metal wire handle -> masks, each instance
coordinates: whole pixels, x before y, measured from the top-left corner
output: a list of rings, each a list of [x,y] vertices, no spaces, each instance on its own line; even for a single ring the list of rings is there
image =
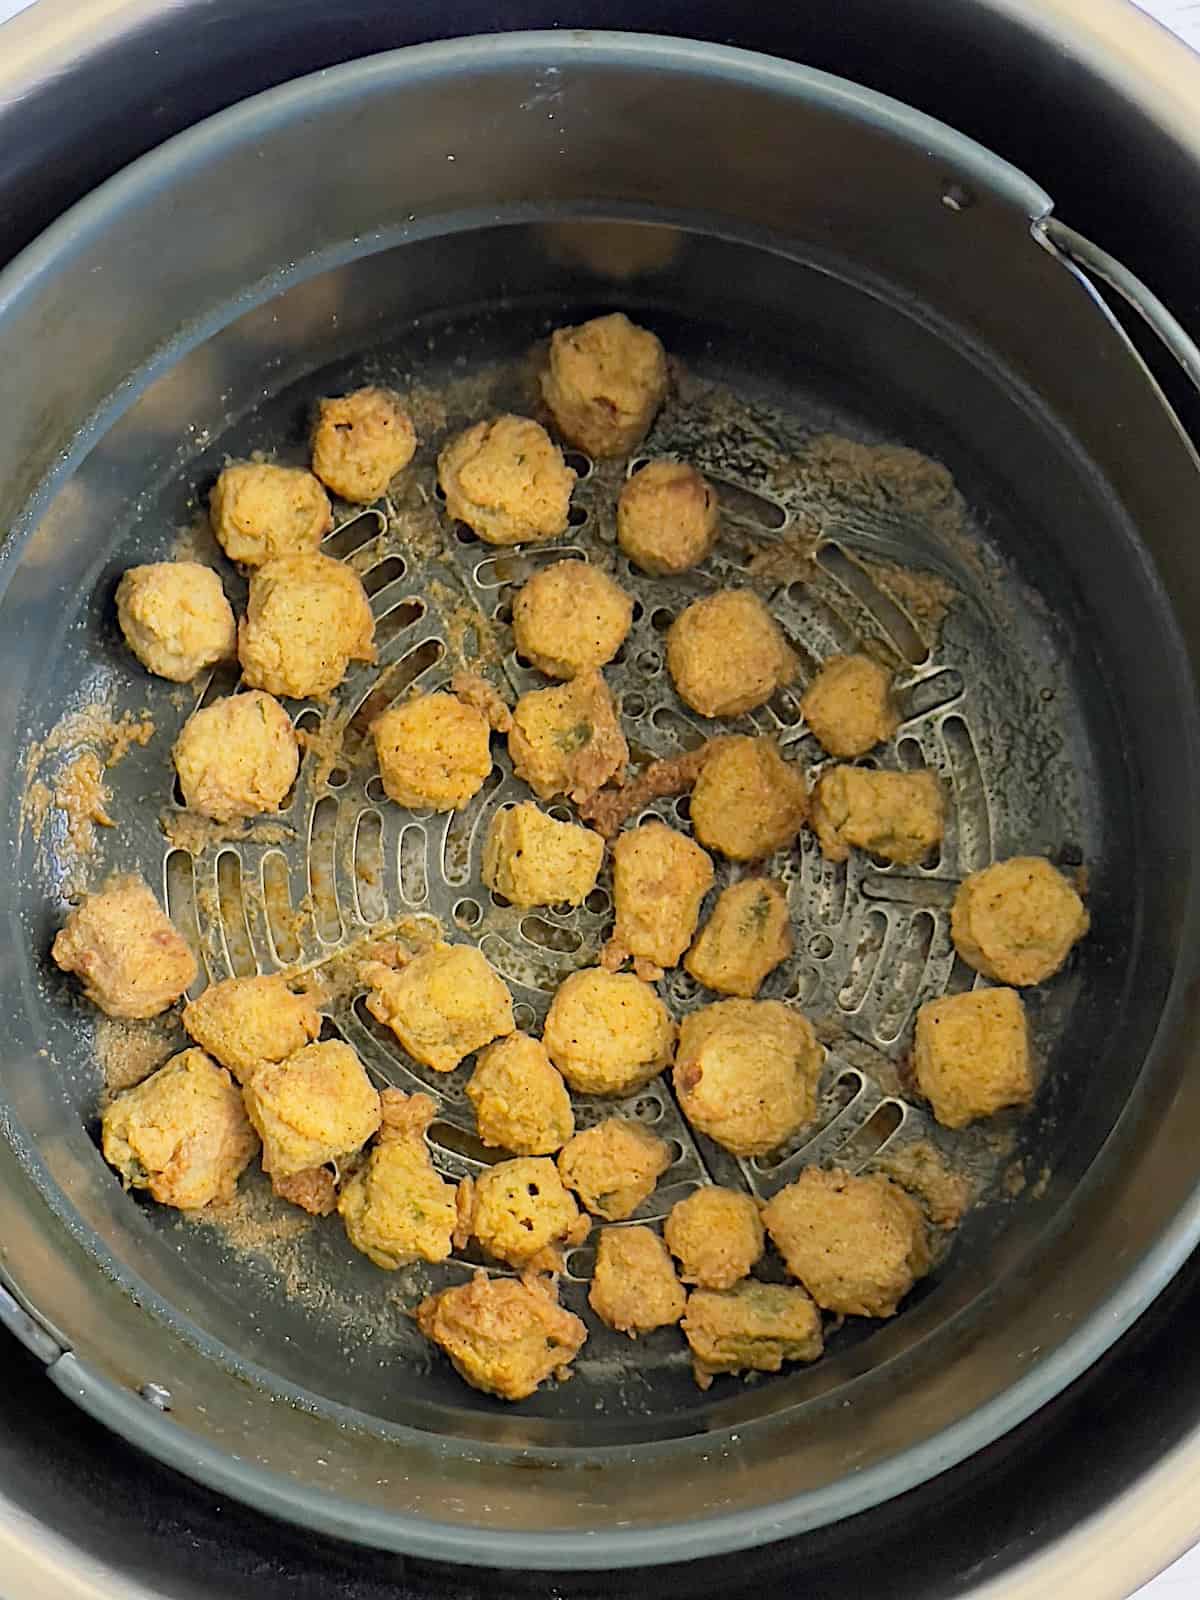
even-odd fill
[[[1085,274],[1098,280],[1119,296],[1147,325],[1176,360],[1196,389],[1200,392],[1200,348],[1165,304],[1135,275],[1106,251],[1052,215],[1038,220],[1034,227],[1035,238],[1051,251],[1066,258]]]

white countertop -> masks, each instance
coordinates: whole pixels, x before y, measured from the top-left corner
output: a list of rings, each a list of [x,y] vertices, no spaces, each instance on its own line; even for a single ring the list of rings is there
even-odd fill
[[[1195,48],[1200,51],[1200,0],[1136,0],[1141,8],[1162,22]]]
[[[1200,1595],[1200,1546],[1138,1592],[1137,1600],[1194,1600]],[[1141,7],[1166,25],[1200,52],[1200,0],[1137,0]],[[0,23],[33,5],[37,0],[0,0]]]

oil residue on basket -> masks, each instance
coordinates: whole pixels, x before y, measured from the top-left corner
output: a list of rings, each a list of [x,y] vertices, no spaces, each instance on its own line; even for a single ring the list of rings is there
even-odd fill
[[[944,578],[936,573],[904,567],[890,561],[860,557],[861,564],[883,590],[897,599],[908,613],[925,626],[926,631],[937,632],[950,607],[959,597],[959,591]]]
[[[263,820],[220,823],[192,812],[176,808],[164,808],[160,815],[161,830],[169,844],[197,856],[223,843],[248,843],[285,846],[295,842],[295,829],[286,823]]]
[[[191,521],[184,527],[178,529],[171,551],[171,558],[177,561],[213,565],[220,562],[222,553],[212,529],[207,503],[197,509]]]
[[[104,779],[100,757],[93,751],[85,751],[62,769],[55,780],[52,803],[65,817],[68,842],[79,856],[87,855],[93,847],[96,825],[108,828],[117,826],[107,810],[110,798]]]
[[[188,1220],[218,1229],[232,1247],[262,1256],[279,1274],[289,1292],[295,1293],[302,1283],[296,1274],[295,1252],[287,1248],[311,1231],[316,1222],[307,1212],[275,1197],[267,1180],[253,1171],[242,1179],[232,1199],[213,1202],[201,1212],[187,1214]]]
[[[96,701],[65,714],[42,740],[31,742],[26,751],[24,795],[21,810],[22,827],[28,826],[35,839],[40,839],[50,806],[65,809],[70,802],[78,806],[95,803],[95,790],[103,785],[102,771],[115,767],[134,746],[145,746],[155,734],[155,725],[148,712],[139,718],[127,711],[115,717],[108,701]],[[56,764],[56,759],[72,751],[81,752],[54,777],[54,789],[46,781],[48,773]],[[67,776],[68,766],[77,764],[88,756],[86,779],[78,774],[75,781]],[[90,784],[92,792],[90,797],[84,793]]]
[[[97,699],[63,715],[42,740],[31,742],[27,749],[19,818],[20,831],[26,830],[64,897],[76,898],[86,890],[89,868],[97,848],[96,828],[113,829],[119,820],[110,812],[110,792],[104,776],[135,747],[147,745],[157,731],[148,713],[136,716],[128,710],[116,716],[108,699]]]
[[[323,1222],[274,1195],[269,1180],[258,1171],[245,1173],[233,1198],[213,1203],[200,1212],[179,1213],[178,1229],[202,1228],[216,1232],[225,1246],[242,1260],[243,1267],[269,1278],[271,1295],[281,1294],[308,1313],[334,1325],[348,1346],[357,1348],[365,1337],[390,1348],[390,1352],[410,1365],[413,1357],[425,1354],[410,1313],[429,1290],[428,1273],[418,1268],[403,1268],[387,1275],[372,1271],[368,1290],[360,1293],[340,1274],[333,1274],[322,1260]]]
[[[95,1025],[94,1050],[103,1078],[99,1109],[102,1113],[114,1096],[140,1083],[165,1063],[173,1055],[188,1045],[176,1016],[169,1014],[148,1020],[117,1019],[101,1016]]]
[[[960,539],[966,530],[967,510],[950,471],[939,462],[911,448],[889,444],[866,444],[832,433],[814,435],[807,445],[774,471],[771,482],[777,491],[798,490],[815,512],[823,512],[826,518],[875,516],[891,522],[898,518],[913,519],[940,540]]]
[[[927,1140],[917,1140],[885,1151],[872,1164],[873,1170],[882,1172],[922,1199],[931,1223],[940,1228],[952,1229],[957,1226],[977,1195],[981,1177],[978,1173],[973,1177],[965,1171],[951,1164],[946,1155]]]

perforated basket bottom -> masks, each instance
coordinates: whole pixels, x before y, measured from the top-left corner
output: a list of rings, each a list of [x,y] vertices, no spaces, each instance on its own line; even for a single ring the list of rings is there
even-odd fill
[[[496,808],[528,796],[497,738],[492,776],[462,814],[406,812],[384,799],[365,726],[392,699],[445,685],[459,664],[481,664],[511,697],[546,682],[512,653],[511,600],[529,573],[569,555],[604,565],[636,598],[634,627],[607,675],[636,761],[677,754],[716,730],[679,702],[664,666],[664,630],[688,602],[723,585],[754,582],[798,650],[802,678],[759,711],[720,728],[771,734],[802,767],[824,759],[799,716],[799,694],[824,657],[865,646],[894,666],[902,726],[866,764],[938,770],[950,796],[945,840],[936,859],[909,869],[855,855],[844,867],[824,862],[809,831],[760,869],[787,885],[796,949],[760,992],[801,1006],[828,1044],[817,1122],[771,1157],[738,1161],[688,1128],[663,1077],[623,1104],[575,1097],[579,1127],[616,1112],[638,1117],[670,1143],[674,1163],[635,1220],[657,1222],[698,1183],[734,1183],[766,1198],[811,1161],[863,1170],[917,1141],[933,1143],[987,1195],[1009,1154],[1016,1118],[950,1137],[903,1095],[899,1073],[919,1003],[976,981],[953,954],[948,908],[962,876],[1020,847],[1073,865],[1089,856],[1081,739],[1064,672],[1047,643],[1032,651],[1028,600],[977,541],[970,516],[940,468],[908,453],[867,444],[864,428],[802,393],[729,369],[728,353],[694,342],[671,399],[636,461],[612,465],[569,457],[579,475],[567,537],[521,553],[493,550],[447,519],[435,492],[435,455],[445,436],[486,413],[531,409],[529,331],[515,320],[459,337],[443,331],[413,360],[414,343],[318,373],[210,442],[136,519],[113,568],[166,553],[165,528],[194,518],[223,459],[265,449],[284,461],[303,461],[304,417],[316,396],[370,380],[414,390],[421,449],[393,498],[340,520],[323,547],[361,573],[377,619],[378,663],[352,671],[331,705],[294,704],[296,726],[319,737],[280,816],[241,835],[192,834],[171,793],[170,745],[186,716],[237,683],[219,670],[196,697],[140,675],[106,614],[94,646],[118,706],[149,707],[157,728],[149,748],[108,775],[119,829],[89,870],[140,865],[200,953],[207,978],[325,966],[339,953],[410,918],[435,918],[451,939],[475,941],[513,989],[518,1025],[537,1032],[555,988],[569,972],[594,963],[612,922],[607,872],[583,908],[520,912],[489,895],[479,877],[483,841]],[[295,1343],[323,1319],[355,1369],[428,1371],[428,1354],[403,1313],[427,1290],[464,1277],[471,1261],[381,1275],[351,1249],[336,1218],[309,1224],[248,1175],[239,1207],[198,1224],[146,1205],[147,1221],[233,1294],[259,1296],[280,1338]],[[615,547],[615,501],[623,475],[660,453],[691,459],[718,488],[724,534],[713,558],[679,581],[646,578]],[[353,985],[329,1003],[326,1028],[354,1045],[378,1083],[429,1090],[440,1107],[430,1138],[438,1168],[455,1179],[502,1155],[479,1146],[464,1089],[473,1062],[446,1076],[418,1067],[369,1015]],[[673,1329],[631,1345],[590,1319],[571,1408],[659,1413],[677,1405],[678,1384],[654,1385],[654,1372],[684,1374],[687,1354]],[[1070,973],[1030,998],[1038,1059],[1051,1065],[1078,987]],[[678,968],[659,987],[676,1017],[714,998]],[[563,1291],[566,1304],[583,1312],[591,1250],[569,1255]],[[198,525],[182,543],[221,566],[235,600],[245,588]],[[386,1416],[389,1403],[358,1370],[345,1398]],[[657,801],[644,811],[689,832],[687,797]],[[717,880],[703,913],[740,870],[717,858]],[[545,1416],[559,1410],[553,1388],[529,1404]],[[936,602],[944,584],[954,592],[943,620]]]

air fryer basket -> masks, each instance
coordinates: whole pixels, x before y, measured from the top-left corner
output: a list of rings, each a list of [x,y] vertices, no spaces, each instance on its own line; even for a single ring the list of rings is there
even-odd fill
[[[0,279],[1,396],[12,423],[0,445],[0,511],[13,525],[2,564],[5,801],[19,849],[6,893],[5,1270],[61,1387],[165,1459],[272,1509],[362,1539],[464,1560],[561,1565],[676,1558],[825,1522],[902,1490],[997,1436],[1065,1383],[1138,1314],[1194,1241],[1194,1127],[1180,1012],[1191,953],[1193,685],[1169,602],[1196,487],[1196,458],[1112,314],[1056,248],[1048,198],[1010,169],[916,114],[815,74],[746,55],[661,41],[533,36],[417,50],[352,66],[249,103],[165,147],[86,202]],[[44,960],[72,875],[55,818],[38,841],[22,823],[26,748],[83,706],[152,714],[157,732],[110,773],[117,821],[88,873],[139,864],[202,946],[211,976],[319,961],[381,922],[427,913],[481,945],[511,981],[525,1022],[540,1017],[556,976],[593,956],[607,907],[521,918],[480,896],[476,863],[487,817],[520,790],[505,768],[463,817],[410,817],[381,802],[370,768],[308,758],[282,830],[191,852],[163,837],[173,735],[195,702],[132,671],[111,617],[119,571],[176,549],[224,458],[262,448],[300,459],[311,400],[366,379],[421,391],[430,423],[406,500],[341,521],[327,546],[363,571],[380,625],[381,665],[349,680],[339,703],[350,714],[384,676],[389,695],[438,682],[492,630],[526,571],[566,551],[609,557],[616,474],[579,459],[578,523],[553,551],[512,556],[461,540],[431,497],[434,447],[446,430],[503,405],[529,409],[529,351],[551,326],[615,305],[658,329],[685,376],[645,449],[692,457],[720,484],[727,531],[719,560],[681,584],[636,583],[642,610],[611,681],[641,752],[670,755],[696,735],[661,671],[663,616],[816,522],[816,560],[777,573],[763,591],[810,661],[869,638],[896,664],[906,720],[880,762],[937,766],[953,793],[951,826],[938,863],[916,870],[824,866],[809,843],[785,864],[799,950],[776,990],[834,1022],[823,1126],[782,1166],[739,1165],[692,1138],[661,1083],[630,1107],[679,1145],[649,1216],[707,1176],[771,1193],[803,1161],[834,1157],[861,1166],[934,1129],[896,1094],[895,1072],[917,1001],[971,981],[948,945],[947,906],[958,878],[993,857],[1031,849],[1088,869],[1094,931],[1062,978],[1031,1002],[1047,1081],[1003,1160],[978,1137],[969,1155],[994,1181],[943,1262],[893,1323],[845,1331],[813,1369],[697,1394],[676,1338],[591,1338],[574,1381],[514,1410],[471,1393],[425,1351],[405,1315],[419,1279],[382,1277],[326,1225],[295,1241],[224,1234],[124,1196],[93,1144],[100,1082],[90,1019]],[[794,469],[822,434],[921,450],[950,470],[963,504],[931,473],[887,497],[836,473]],[[328,1018],[382,1078],[409,1087],[413,1072],[348,993]],[[451,1174],[473,1169],[459,1077],[437,1080],[439,1160]],[[938,629],[878,565],[897,561],[951,581],[960,596]],[[641,272],[612,262],[613,221],[657,228]],[[754,721],[812,757],[787,694]],[[513,691],[533,680],[510,654],[500,665]],[[665,987],[678,1012],[697,1000],[678,976]],[[283,894],[312,911],[294,926],[278,913]]]

